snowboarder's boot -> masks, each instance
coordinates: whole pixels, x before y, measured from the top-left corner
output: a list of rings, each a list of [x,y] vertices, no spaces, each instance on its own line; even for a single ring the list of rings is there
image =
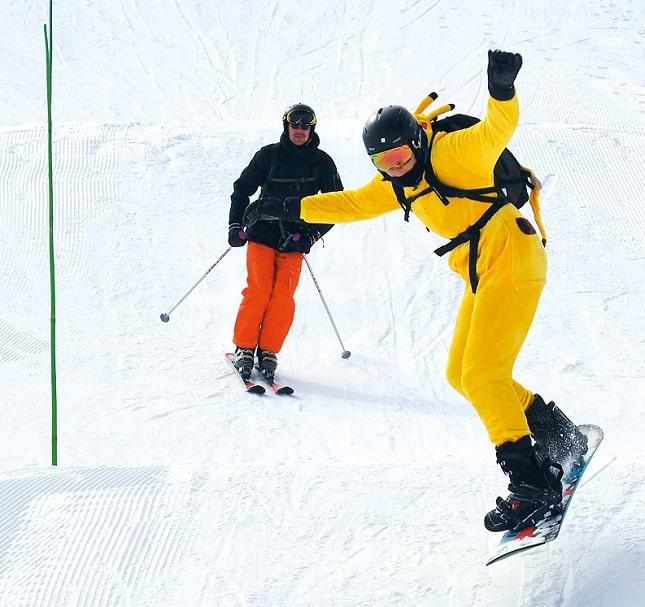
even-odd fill
[[[563,473],[561,466],[539,455],[532,444],[530,436],[528,435],[515,442],[507,442],[496,448],[497,461],[510,480],[508,487],[510,494],[505,500],[500,497],[497,498],[497,508],[485,514],[484,523],[486,529],[493,532],[510,530],[517,531],[532,526],[545,517],[557,514],[561,511],[562,493],[562,485],[561,480]]]
[[[580,460],[587,452],[587,436],[552,402],[546,403],[539,394],[535,394],[533,404],[525,411],[530,430],[534,437],[536,450],[543,458],[547,458],[562,465]]]
[[[257,350],[258,368],[270,382],[274,379],[274,378],[278,363],[277,357],[275,353],[258,348]]]
[[[244,380],[249,380],[253,369],[254,361],[254,353],[253,349],[242,348],[236,347],[234,365]]]

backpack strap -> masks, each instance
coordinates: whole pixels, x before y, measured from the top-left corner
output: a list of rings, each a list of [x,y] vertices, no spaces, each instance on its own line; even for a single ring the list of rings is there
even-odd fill
[[[271,182],[276,181],[273,177],[273,175],[276,169],[280,159],[280,143],[276,143],[271,145],[270,154],[270,158],[269,169],[263,183],[262,182],[260,197],[263,197],[267,188]]]
[[[426,181],[430,186],[444,206],[448,206],[449,202],[447,195],[444,191],[446,187],[439,181],[434,172],[431,161],[432,148],[437,132],[433,128],[432,135],[428,144],[428,148],[426,164],[424,175]]]
[[[542,187],[541,183],[535,174],[531,169],[522,166],[522,171],[528,175],[528,182],[531,189],[529,197],[529,201],[534,217],[542,238],[542,242],[543,246],[546,246],[547,240],[547,236],[545,228],[542,221],[540,207],[540,195]]]
[[[313,175],[310,177],[286,178],[275,178],[273,176],[280,160],[280,143],[276,143],[271,146],[269,170],[262,186],[261,197],[265,192],[266,188],[272,183],[293,184],[298,184],[298,190],[305,184],[314,184],[316,193],[320,188],[320,160],[317,155],[312,161],[313,167]]]
[[[444,205],[448,205],[451,197],[465,198],[490,205],[474,223],[447,243],[433,251],[441,257],[464,243],[469,243],[469,260],[468,264],[469,280],[472,292],[476,293],[479,281],[477,273],[477,254],[481,231],[491,218],[505,205],[513,202],[509,196],[510,189],[522,186],[524,192],[527,185],[530,189],[529,202],[542,237],[542,243],[546,245],[546,234],[541,218],[539,202],[540,183],[532,170],[521,166],[521,180],[483,188],[465,189],[456,188],[442,183],[437,177],[432,166],[431,158],[432,148],[436,135],[441,129],[432,128],[432,134],[428,143],[424,174],[425,179],[430,187],[407,199],[403,187],[392,180],[392,186],[398,202],[404,212],[404,220],[408,222],[412,204],[417,198],[433,191]],[[428,98],[427,106],[433,99],[432,93]],[[441,107],[437,114],[445,110]],[[526,202],[526,197],[521,202]]]
[[[313,163],[314,171],[313,175],[313,179],[315,186],[316,192],[320,192],[321,181],[320,177],[321,169],[321,159],[319,153],[314,155]]]
[[[427,188],[409,198],[406,198],[403,186],[392,181],[391,183],[398,202],[404,212],[404,221],[409,222],[409,216],[411,209],[412,203],[422,196],[423,196],[433,191],[432,188]]]
[[[464,243],[469,242],[469,278],[472,292],[476,293],[479,280],[476,269],[478,247],[481,231],[491,218],[504,206],[511,202],[506,198],[501,198],[493,203],[482,215],[478,220],[463,232],[459,234],[444,245],[438,248],[433,252],[439,256],[442,256]]]
[[[497,199],[492,199],[482,196],[476,200],[492,202],[491,206],[485,211],[477,221],[444,245],[436,249],[435,254],[442,256],[453,250],[458,246],[467,242],[469,243],[469,279],[472,292],[476,293],[479,280],[476,267],[479,242],[481,231],[491,218],[504,206],[512,202],[502,188],[497,188],[499,192]],[[527,182],[531,190],[529,197],[529,202],[542,237],[542,244],[546,247],[546,233],[541,217],[539,199],[541,184],[532,170],[522,167],[522,172],[527,175]],[[466,198],[472,198],[469,194]]]
[[[508,198],[502,187],[494,186],[466,190],[449,186],[440,182],[436,175],[432,166],[431,159],[432,146],[436,135],[439,131],[433,129],[432,136],[428,147],[429,149],[425,172],[425,178],[445,206],[449,205],[448,197],[453,197],[466,198],[481,202],[493,203],[502,198]],[[491,195],[496,193],[496,197]]]

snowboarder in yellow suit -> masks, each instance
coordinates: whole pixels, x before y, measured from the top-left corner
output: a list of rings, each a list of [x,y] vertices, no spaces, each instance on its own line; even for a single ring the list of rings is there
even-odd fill
[[[493,169],[519,123],[519,105],[513,82],[522,64],[521,55],[490,50],[488,69],[489,98],[485,117],[471,127],[447,133],[433,131],[433,119],[446,107],[427,115],[420,113],[429,103],[422,104],[414,114],[400,106],[384,106],[368,119],[363,132],[364,145],[379,173],[369,183],[356,189],[297,198],[257,200],[246,217],[283,217],[314,223],[342,223],[373,218],[404,207],[406,219],[411,210],[432,232],[451,240],[442,252],[450,251],[449,266],[464,279],[465,287],[450,348],[447,369],[448,382],[474,406],[496,448],[497,461],[510,478],[510,496],[484,517],[488,530],[520,529],[533,524],[549,512],[557,512],[561,501],[561,461],[568,456],[579,456],[586,451],[586,438],[552,402],[548,403],[513,379],[513,366],[531,325],[546,279],[547,262],[544,246],[544,233],[535,196],[532,205],[543,239],[501,190],[479,201],[450,195],[452,191],[495,189]]]

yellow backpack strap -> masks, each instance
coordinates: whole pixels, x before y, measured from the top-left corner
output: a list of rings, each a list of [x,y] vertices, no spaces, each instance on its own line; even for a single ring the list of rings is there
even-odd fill
[[[522,166],[521,168],[528,173],[530,182],[532,186],[529,198],[529,203],[542,238],[542,244],[546,247],[547,238],[546,231],[542,221],[540,207],[540,196],[542,185],[540,181],[531,169]]]

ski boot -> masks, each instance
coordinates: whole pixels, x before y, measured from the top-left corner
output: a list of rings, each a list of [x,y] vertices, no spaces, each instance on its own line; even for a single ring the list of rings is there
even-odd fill
[[[541,456],[563,465],[580,460],[587,452],[587,436],[552,402],[546,403],[539,394],[535,394],[533,402],[526,411],[526,415],[530,430],[535,440],[535,448]]]
[[[244,380],[249,380],[253,369],[254,359],[254,354],[253,349],[251,349],[236,347],[235,354],[235,360],[233,363]]]
[[[507,442],[496,448],[497,461],[510,480],[508,487],[510,494],[505,500],[498,496],[495,509],[485,514],[484,523],[487,530],[494,532],[511,530],[516,531],[535,525],[545,517],[557,514],[562,511],[562,485],[561,480],[563,473],[561,466],[547,459],[543,459],[536,451],[528,435],[515,442]]]
[[[268,381],[273,381],[278,362],[277,357],[275,353],[258,348],[257,350],[258,368]]]

